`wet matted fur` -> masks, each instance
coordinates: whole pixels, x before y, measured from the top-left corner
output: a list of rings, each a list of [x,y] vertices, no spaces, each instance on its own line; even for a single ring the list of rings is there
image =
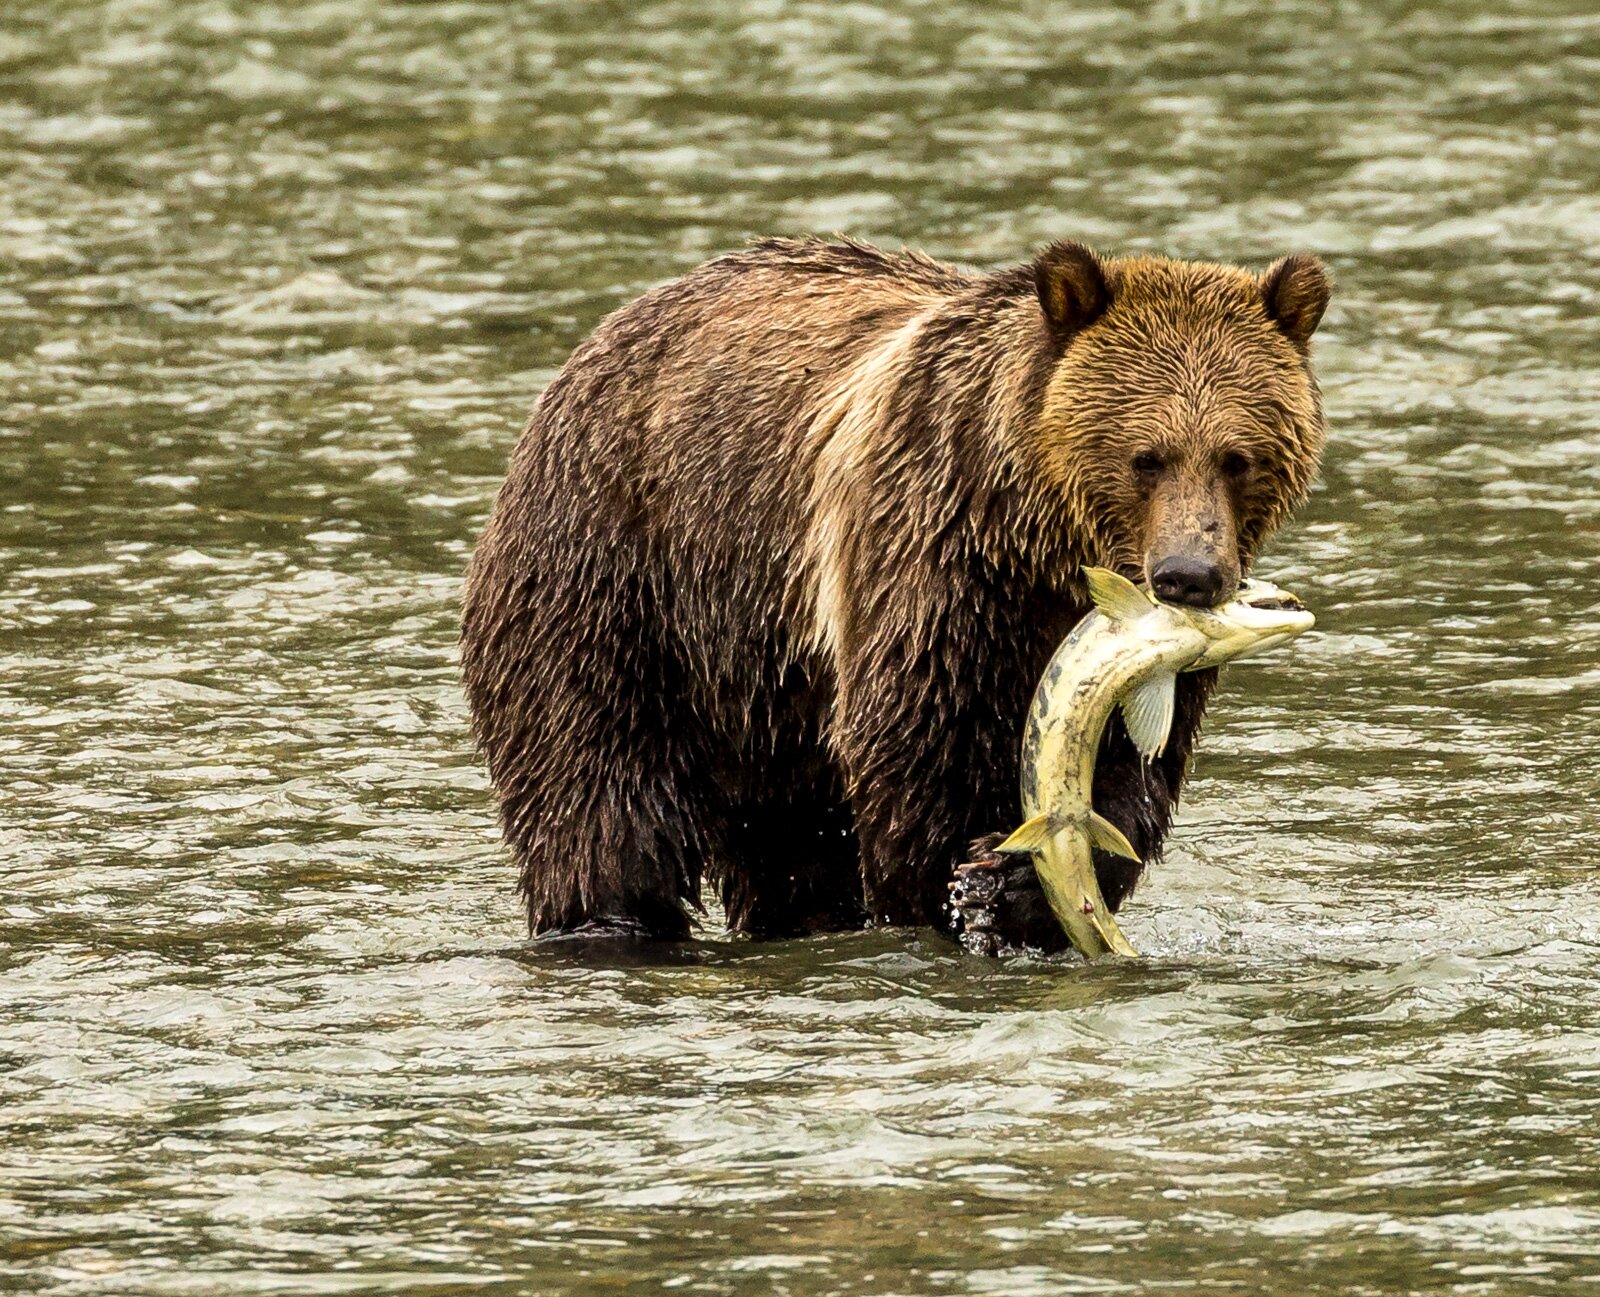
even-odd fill
[[[984,275],[850,241],[771,240],[711,261],[612,314],[576,351],[536,404],[471,565],[463,621],[463,670],[477,738],[489,765],[535,933],[620,922],[666,938],[687,933],[703,877],[716,884],[733,928],[770,936],[878,922],[947,924],[947,882],[970,841],[1016,820],[1019,727],[1040,669],[1087,604],[1076,572],[1090,562],[1140,576],[1164,552],[1207,554],[1233,581],[1309,487],[1324,439],[1321,405],[1306,350],[1328,296],[1327,276],[1312,258],[1286,258],[1260,277],[1237,268],[1148,257],[1102,260],[1077,243],[1054,244],[1031,264]],[[1097,771],[1095,802],[1147,860],[1160,851],[1212,679],[1206,672],[1182,677],[1174,735],[1164,757],[1146,766],[1114,724]],[[1133,863],[1100,856],[1102,887],[1115,908],[1137,881]]]

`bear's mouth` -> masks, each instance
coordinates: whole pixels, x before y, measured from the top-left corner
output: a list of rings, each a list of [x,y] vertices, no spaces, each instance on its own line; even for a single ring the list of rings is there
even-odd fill
[[[1269,611],[1304,612],[1305,608],[1301,602],[1292,596],[1273,597],[1250,600],[1247,606],[1258,610]]]

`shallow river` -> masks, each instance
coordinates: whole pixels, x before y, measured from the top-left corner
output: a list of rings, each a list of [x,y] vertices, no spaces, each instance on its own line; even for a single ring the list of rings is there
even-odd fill
[[[45,1294],[702,1292],[716,1294],[1573,1293],[1600,1282],[1600,122],[1600,21],[1589,4],[724,4],[35,1],[6,6],[0,49],[0,1291]],[[1170,855],[1124,912],[1142,964],[970,960],[927,932],[893,930],[757,946],[720,934],[651,954],[529,945],[468,733],[453,660],[460,573],[533,395],[605,310],[754,233],[838,230],[990,266],[1055,236],[1261,264],[1291,248],[1325,254],[1341,285],[1317,347],[1332,429],[1322,487],[1261,563],[1320,612],[1317,634],[1225,679]]]

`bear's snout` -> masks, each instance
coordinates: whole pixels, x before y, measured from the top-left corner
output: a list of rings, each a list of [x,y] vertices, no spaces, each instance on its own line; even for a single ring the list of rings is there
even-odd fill
[[[1206,608],[1213,607],[1224,593],[1225,575],[1219,565],[1205,558],[1176,554],[1163,557],[1153,565],[1151,571],[1151,585],[1158,598],[1169,603]]]

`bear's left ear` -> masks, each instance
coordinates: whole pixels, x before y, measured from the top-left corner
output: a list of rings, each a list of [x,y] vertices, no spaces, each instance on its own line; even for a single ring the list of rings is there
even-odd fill
[[[1046,319],[1058,336],[1063,339],[1093,323],[1106,309],[1111,299],[1101,260],[1087,246],[1075,241],[1059,241],[1044,249],[1037,257],[1033,267],[1037,294]]]
[[[1260,282],[1262,300],[1268,315],[1303,354],[1308,350],[1310,339],[1317,327],[1329,302],[1332,286],[1328,273],[1319,259],[1303,254],[1282,257],[1266,271]]]

